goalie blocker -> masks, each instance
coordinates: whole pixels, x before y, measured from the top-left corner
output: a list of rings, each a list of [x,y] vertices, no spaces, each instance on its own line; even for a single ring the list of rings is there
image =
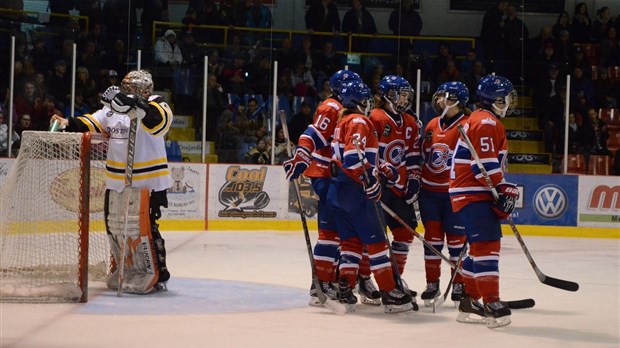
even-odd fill
[[[160,206],[167,207],[166,191],[151,192],[146,188],[138,188],[128,187],[120,193],[113,190],[106,190],[105,205],[106,227],[112,252],[112,271],[107,283],[109,289],[118,290],[119,266],[117,260],[125,259],[124,276],[121,292],[146,294],[156,290],[165,289],[165,282],[171,277],[166,267],[164,242],[158,229],[157,219],[161,216]],[[123,250],[123,236],[127,239],[125,246],[125,258],[120,257]],[[126,231],[125,228],[125,212],[127,208]]]

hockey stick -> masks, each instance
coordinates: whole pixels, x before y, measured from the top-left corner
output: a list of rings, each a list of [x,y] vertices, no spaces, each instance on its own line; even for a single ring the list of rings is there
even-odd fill
[[[379,224],[379,226],[382,230],[386,239],[390,260],[391,265],[393,273],[394,279],[399,289],[404,292],[405,288],[400,273],[394,253],[392,248],[384,221],[377,204],[373,202],[373,203]],[[357,153],[359,159],[362,164],[362,170],[365,181],[367,185],[370,185],[370,179],[365,169],[365,165],[366,159],[362,153],[357,139],[354,139],[353,142],[356,148]],[[383,201],[380,205],[384,206]]]
[[[438,307],[442,305],[447,299],[449,293],[458,272],[456,271],[459,270],[460,272],[460,265],[462,260],[467,252],[467,242],[465,241],[463,245],[463,249],[460,253],[456,263],[455,264],[456,268],[454,273],[452,273],[451,277],[444,293],[442,297],[440,297],[439,302],[435,302],[433,305],[433,314],[435,311],[436,307]]]
[[[344,315],[347,310],[345,306],[340,303],[329,298],[322,291],[316,271],[311,242],[305,213],[304,212],[300,189],[297,180],[292,180],[297,201],[299,208],[299,212],[304,232],[305,241],[311,267],[312,280],[317,293],[317,296],[321,304],[335,313],[339,315]],[[280,113],[280,119],[286,143],[287,153],[289,157],[292,157],[292,152],[287,124],[286,115],[283,110]]]
[[[125,189],[131,189],[133,177],[133,170],[135,150],[135,143],[138,121],[137,117],[130,120],[130,126],[128,139],[127,160],[125,171]],[[131,198],[131,194],[128,192],[126,200],[124,216],[124,225],[122,237],[123,241],[122,245],[119,266],[117,296],[122,297],[122,284],[123,284],[126,253],[127,247],[127,230],[128,224],[129,206]]]
[[[537,266],[522,237],[516,227],[510,215],[507,219],[512,231],[516,237],[528,260],[535,272],[540,282],[546,285],[573,292],[577,291],[579,287],[578,283],[551,277],[544,274]],[[461,134],[463,139],[467,145],[477,166],[484,178],[495,200],[499,199],[498,193],[491,180],[478,155],[461,124],[456,126]]]

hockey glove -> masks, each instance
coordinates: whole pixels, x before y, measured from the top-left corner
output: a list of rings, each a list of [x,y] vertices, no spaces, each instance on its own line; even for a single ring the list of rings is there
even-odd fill
[[[120,92],[120,90],[118,86],[112,85],[105,90],[101,97],[101,102],[103,105],[111,108],[111,103],[116,94]]]
[[[380,200],[382,192],[381,193],[380,176],[379,172],[376,167],[371,167],[373,168],[367,170],[368,178],[369,182],[367,182],[365,178],[362,178],[364,185],[364,189],[367,196],[371,201],[377,202]]]
[[[391,187],[396,184],[399,180],[400,176],[396,168],[391,164],[387,162],[384,162],[379,165],[379,169],[378,169],[382,179],[386,182],[386,187]]]
[[[135,107],[131,109],[127,112],[127,114],[130,118],[131,119],[137,118],[141,121],[145,116],[149,109],[149,105],[147,101],[143,98],[139,96],[136,99]]]
[[[420,172],[409,172],[405,196],[405,200],[407,204],[413,204],[418,199],[418,195],[420,190]]]
[[[496,188],[499,197],[498,198],[493,205],[493,209],[500,218],[501,221],[509,217],[515,208],[516,202],[520,196],[518,188],[515,184],[509,183],[504,182],[497,185]]]
[[[113,98],[110,103],[112,110],[118,113],[127,114],[136,104],[137,98],[132,95],[126,95],[122,93],[117,93]]]
[[[292,181],[296,179],[307,169],[310,164],[312,160],[311,153],[306,147],[298,146],[295,150],[293,158],[290,159],[284,162],[283,165],[286,175],[287,180]]]

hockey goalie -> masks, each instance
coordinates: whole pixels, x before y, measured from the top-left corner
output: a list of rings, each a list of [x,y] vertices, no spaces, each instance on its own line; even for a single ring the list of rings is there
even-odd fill
[[[152,95],[153,89],[152,76],[146,70],[131,71],[124,77],[120,88],[111,85],[101,97],[103,107],[92,114],[66,119],[55,114],[50,121],[60,121],[60,128],[72,132],[91,132],[102,133],[110,137],[106,163],[105,223],[113,257],[111,274],[107,282],[108,288],[123,292],[143,294],[165,289],[170,276],[166,266],[165,243],[159,231],[157,222],[161,215],[161,207],[168,207],[166,190],[172,186],[172,182],[166,156],[164,136],[171,125],[173,116],[170,108],[160,96]]]

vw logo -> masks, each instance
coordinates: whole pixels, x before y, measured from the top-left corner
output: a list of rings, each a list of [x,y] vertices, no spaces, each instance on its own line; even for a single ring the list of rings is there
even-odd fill
[[[533,203],[535,211],[542,217],[550,219],[556,218],[562,215],[566,210],[568,206],[568,201],[566,193],[559,187],[554,185],[545,185],[537,190],[535,194],[534,193]]]

